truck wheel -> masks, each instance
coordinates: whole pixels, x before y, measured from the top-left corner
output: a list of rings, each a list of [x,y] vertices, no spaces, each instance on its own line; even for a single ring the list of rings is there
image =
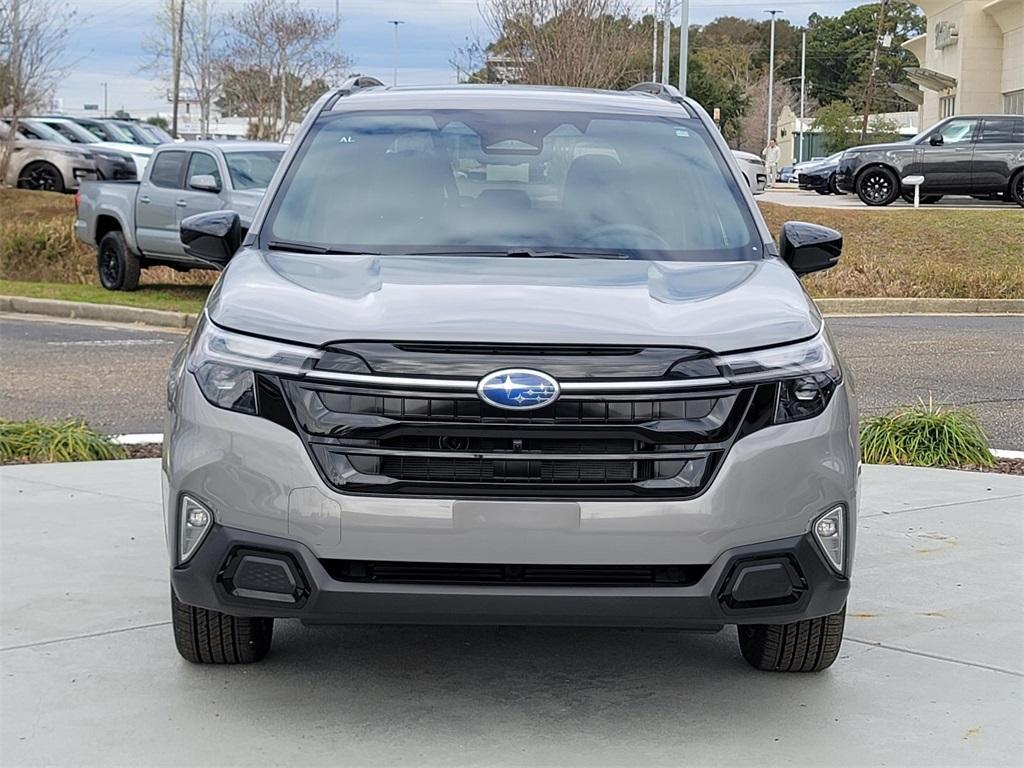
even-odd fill
[[[738,635],[741,652],[748,663],[755,668],[764,671],[799,672],[818,672],[831,666],[837,657],[842,641],[845,619],[845,605],[842,610],[832,615],[785,624],[765,625],[738,625]]]
[[[123,236],[120,231],[111,231],[102,237],[98,246],[98,271],[101,284],[104,288],[114,291],[134,291],[138,286],[141,271],[141,267],[138,257],[129,250]]]
[[[175,642],[179,654],[189,662],[199,664],[244,664],[256,662],[262,659],[270,648],[273,630],[273,618],[234,617],[219,612],[187,605],[179,600],[171,589],[172,620]]]
[[[1011,201],[1016,202],[1019,206],[1024,207],[1024,169],[1017,172],[1016,176],[1011,181],[1008,197]]]
[[[895,173],[886,167],[874,167],[867,170],[860,175],[856,182],[856,192],[860,200],[868,206],[886,206],[892,203],[900,194],[900,186]]]
[[[64,193],[65,189],[64,180],[59,170],[50,163],[43,161],[36,161],[25,166],[18,175],[17,188]]]

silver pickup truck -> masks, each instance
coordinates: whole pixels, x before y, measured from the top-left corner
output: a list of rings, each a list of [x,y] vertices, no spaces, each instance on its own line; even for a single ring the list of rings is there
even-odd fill
[[[247,227],[284,153],[285,146],[266,142],[203,141],[162,145],[156,150],[141,180],[136,182],[84,181],[76,198],[77,216],[74,228],[78,239],[97,248],[99,280],[107,290],[131,291],[137,287],[142,268],[164,264],[180,270],[210,266],[186,252],[179,238],[179,226],[182,219],[193,214],[227,209],[239,213],[243,229]]]

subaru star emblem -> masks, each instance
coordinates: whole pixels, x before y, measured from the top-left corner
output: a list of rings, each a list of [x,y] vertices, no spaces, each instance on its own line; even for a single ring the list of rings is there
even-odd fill
[[[500,408],[512,410],[525,410],[541,408],[552,403],[558,398],[560,390],[558,383],[551,377],[542,372],[526,369],[506,369],[493,372],[481,379],[477,389],[479,396],[484,402]]]

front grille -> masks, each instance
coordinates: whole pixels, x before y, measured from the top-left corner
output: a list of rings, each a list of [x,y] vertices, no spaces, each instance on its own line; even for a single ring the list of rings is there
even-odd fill
[[[458,584],[471,585],[506,584],[572,586],[690,586],[697,583],[709,569],[708,565],[553,565],[437,563],[423,562],[389,562],[324,559],[319,561],[332,578],[339,581],[370,583]]]
[[[469,386],[434,384],[421,378],[426,371],[447,375],[447,369],[423,364],[428,355],[461,356],[464,364],[491,371],[491,353],[503,360],[528,356],[536,350],[523,346],[388,344],[383,352],[367,343],[359,348],[362,358],[372,358],[397,368],[400,353],[415,355],[414,377],[389,379],[407,388],[383,388],[366,381],[337,383],[326,378],[275,379],[261,374],[258,390],[260,413],[295,430],[303,439],[326,482],[347,493],[462,498],[688,498],[701,493],[713,477],[749,409],[756,387],[707,386],[697,389],[623,391],[603,376],[595,389],[578,389],[541,408],[517,413],[484,403]],[[574,367],[595,359],[602,372],[616,355],[661,367],[664,381],[679,366],[661,350],[544,347],[531,366],[541,370],[548,355]],[[696,361],[702,359],[698,350],[674,351]],[[332,347],[341,364],[347,348]],[[630,371],[619,370],[620,381]],[[372,368],[370,377],[382,375]]]

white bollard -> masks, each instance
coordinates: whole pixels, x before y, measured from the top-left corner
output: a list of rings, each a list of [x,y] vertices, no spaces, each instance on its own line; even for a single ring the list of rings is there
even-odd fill
[[[918,175],[913,176],[907,176],[902,179],[902,183],[905,185],[910,185],[914,187],[914,208],[918,210],[920,203],[920,187],[924,182],[924,176]]]

